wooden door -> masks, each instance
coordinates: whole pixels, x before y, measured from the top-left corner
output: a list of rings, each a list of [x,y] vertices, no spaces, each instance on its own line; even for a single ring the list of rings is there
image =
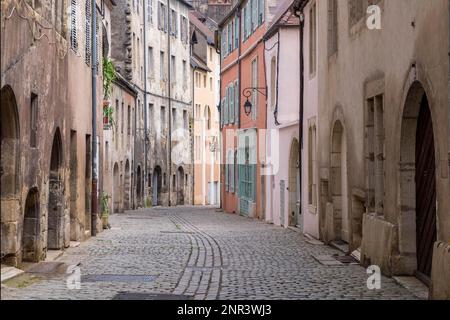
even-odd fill
[[[416,232],[417,258],[417,271],[423,275],[431,277],[431,270],[433,246],[436,239],[436,188],[435,157],[432,119],[426,96],[424,96],[421,105],[417,124],[416,147]]]

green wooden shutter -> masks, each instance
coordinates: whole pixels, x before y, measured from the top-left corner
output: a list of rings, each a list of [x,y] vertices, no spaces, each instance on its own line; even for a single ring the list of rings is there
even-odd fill
[[[230,106],[229,105],[230,113],[230,122],[233,123],[235,122],[235,111],[234,106],[235,102],[234,95],[234,85],[232,82],[230,86],[229,96]]]
[[[240,95],[239,80],[236,80],[235,85],[234,100],[235,100],[234,104],[235,112],[235,122],[238,126],[240,119],[239,117],[240,113]]]

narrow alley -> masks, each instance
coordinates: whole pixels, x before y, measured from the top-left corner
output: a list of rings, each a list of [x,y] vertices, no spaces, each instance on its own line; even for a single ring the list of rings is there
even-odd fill
[[[328,257],[341,252],[324,245],[308,243],[309,239],[294,231],[240,216],[221,213],[217,208],[182,207],[178,208],[156,208],[131,211],[111,216],[110,220],[112,228],[67,251],[53,262],[41,262],[42,268],[33,268],[37,273],[25,273],[2,284],[1,299],[168,299],[221,299],[225,300],[246,299],[252,300],[269,299],[415,299],[416,297],[392,279],[381,276],[381,290],[369,290],[366,284],[368,276],[365,269],[359,265],[343,264]],[[69,275],[65,270],[72,265],[79,265],[81,273],[81,289],[70,289]],[[325,259],[328,265],[321,264],[317,259]],[[45,273],[53,269],[58,271]]]

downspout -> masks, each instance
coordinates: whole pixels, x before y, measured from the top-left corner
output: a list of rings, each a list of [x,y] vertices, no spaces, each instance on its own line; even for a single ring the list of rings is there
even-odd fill
[[[222,143],[223,141],[222,136],[223,132],[222,121],[222,96],[221,91],[222,87],[222,50],[221,46],[222,40],[221,35],[214,38],[217,40],[216,47],[216,53],[219,54],[219,103],[218,107],[219,115],[219,132],[220,130],[218,145],[219,145],[219,149],[221,152],[223,148]],[[221,166],[223,161],[222,157],[224,153],[220,152],[219,160],[219,185],[220,193],[219,208],[223,209],[223,199],[224,195],[222,193],[222,173]],[[216,30],[218,35],[222,33],[220,27]]]
[[[96,227],[98,207],[98,183],[97,160],[97,156],[98,152],[97,147],[97,128],[96,124],[97,116],[96,118],[97,106],[97,75],[98,71],[97,58],[97,27],[96,29],[97,20],[96,0],[91,0],[92,8],[91,35],[92,53],[91,58],[92,80],[91,84],[92,94],[91,93],[92,99],[91,109],[92,115],[92,157],[91,161],[92,169],[92,179],[91,202],[91,236],[96,236]]]
[[[299,216],[303,215],[302,214],[302,161],[303,139],[303,124],[304,102],[304,46],[303,42],[304,38],[303,32],[304,28],[304,15],[303,11],[306,1],[300,1],[299,6],[300,7],[294,8],[296,17],[299,17],[299,49],[300,77],[300,85],[299,108],[299,165],[299,181],[300,179],[299,191],[300,195],[299,200]]]
[[[171,68],[170,64],[171,60],[171,56],[170,33],[171,26],[170,9],[170,0],[167,0],[167,37],[168,53],[167,57],[168,65],[168,130],[168,150],[167,148],[168,156],[168,160],[167,164],[168,168],[168,202],[169,208],[171,205],[171,178],[172,180],[171,168],[172,162],[171,157],[172,141],[171,143],[172,133],[172,118],[171,95]]]
[[[192,190],[191,194],[192,194],[191,204],[194,205],[195,203],[195,164],[194,149],[192,146],[194,146],[195,140],[194,136],[195,120],[195,88],[194,77],[196,68],[195,65],[192,69],[192,81],[191,79],[192,87],[192,122],[191,144],[191,150],[192,172]],[[190,57],[192,57],[193,51],[193,44],[191,44],[191,48]]]
[[[147,101],[147,59],[148,59],[146,45],[147,47],[147,31],[146,10],[146,6],[144,2],[143,9],[143,15],[144,37],[143,41],[144,53],[144,154],[143,177],[143,186],[142,190],[143,194],[143,206],[146,207],[147,189],[147,185],[148,159],[147,140],[148,136],[148,124],[147,117],[148,117],[147,110],[148,106]],[[138,183],[142,183],[139,180]]]

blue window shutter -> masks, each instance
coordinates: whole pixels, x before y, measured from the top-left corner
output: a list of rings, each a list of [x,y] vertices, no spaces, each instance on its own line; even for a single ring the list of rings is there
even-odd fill
[[[235,114],[234,109],[234,89],[233,82],[230,87],[229,95],[230,107],[229,105],[230,113],[230,122],[233,123],[234,123],[234,118]]]

